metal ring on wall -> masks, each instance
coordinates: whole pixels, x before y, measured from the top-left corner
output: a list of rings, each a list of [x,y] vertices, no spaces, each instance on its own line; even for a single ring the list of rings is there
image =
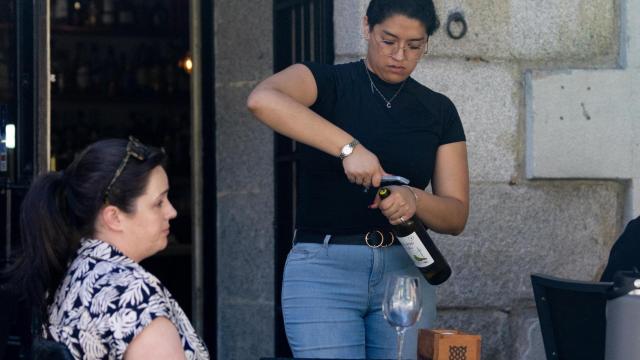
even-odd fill
[[[468,28],[468,26],[463,14],[459,10],[449,14],[446,27],[447,33],[451,38],[456,40],[460,39],[466,35]],[[452,30],[452,23],[460,23],[462,27],[461,31],[458,34],[454,34]]]

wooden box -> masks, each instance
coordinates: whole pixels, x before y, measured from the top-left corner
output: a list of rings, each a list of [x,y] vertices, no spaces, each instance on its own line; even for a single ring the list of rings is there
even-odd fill
[[[420,329],[418,341],[418,360],[480,360],[481,340],[481,335],[470,334],[455,330],[435,329]]]

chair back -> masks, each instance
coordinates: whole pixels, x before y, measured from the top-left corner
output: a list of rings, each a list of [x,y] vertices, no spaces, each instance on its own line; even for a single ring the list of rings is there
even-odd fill
[[[603,360],[605,352],[606,310],[607,292],[612,286],[613,282],[592,282],[563,279],[541,274],[532,274],[531,278],[536,305],[538,313],[547,360]]]

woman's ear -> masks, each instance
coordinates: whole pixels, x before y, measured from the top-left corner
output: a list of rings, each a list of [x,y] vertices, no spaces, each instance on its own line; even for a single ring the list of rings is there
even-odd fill
[[[122,231],[123,227],[122,219],[123,213],[116,206],[110,205],[106,205],[100,212],[99,216],[101,224],[104,229],[117,232]]]
[[[362,26],[363,38],[367,41],[369,40],[370,32],[369,30],[368,17],[365,15],[363,18]]]

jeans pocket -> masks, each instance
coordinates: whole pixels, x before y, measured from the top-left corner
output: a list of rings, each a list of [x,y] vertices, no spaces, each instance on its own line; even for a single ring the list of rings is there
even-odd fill
[[[323,244],[315,243],[295,243],[289,253],[287,257],[287,262],[292,261],[300,261],[309,260],[314,258],[321,252],[323,248]]]

